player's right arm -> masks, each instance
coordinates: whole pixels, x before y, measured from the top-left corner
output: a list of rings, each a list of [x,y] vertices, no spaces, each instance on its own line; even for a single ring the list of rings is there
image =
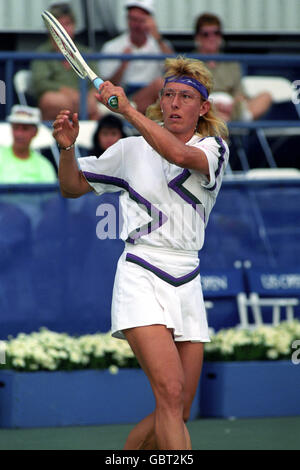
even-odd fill
[[[70,120],[70,111],[64,110],[59,113],[54,122],[53,127],[54,128],[53,135],[61,149],[58,174],[61,193],[64,197],[71,198],[76,198],[81,196],[92,190],[91,186],[88,183],[82,173],[78,168],[77,162],[75,157],[74,148],[67,150],[62,149],[70,146],[75,143],[79,130],[78,115],[74,114]]]

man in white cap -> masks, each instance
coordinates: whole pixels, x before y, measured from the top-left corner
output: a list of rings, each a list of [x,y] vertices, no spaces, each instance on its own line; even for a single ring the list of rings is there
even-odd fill
[[[128,31],[105,43],[101,51],[104,54],[120,54],[147,55],[173,54],[173,50],[170,44],[163,39],[157,27],[154,17],[155,10],[153,0],[125,0],[125,6],[127,13]],[[127,95],[136,103],[138,110],[144,113],[148,105],[153,103],[157,99],[159,90],[162,88],[162,83],[163,61],[156,60],[132,60],[128,61],[114,60],[102,60],[99,64],[100,75],[104,80],[108,80],[125,88]]]
[[[0,148],[0,183],[54,183],[58,180],[53,166],[44,156],[30,148],[31,141],[37,134],[40,121],[40,111],[39,109],[26,106],[14,105],[7,120],[11,124],[13,141],[12,145]]]

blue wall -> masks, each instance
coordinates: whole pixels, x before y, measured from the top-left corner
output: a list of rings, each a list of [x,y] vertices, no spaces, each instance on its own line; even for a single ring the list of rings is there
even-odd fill
[[[66,200],[61,197],[56,187],[46,186],[42,189],[37,186],[15,187],[1,186],[0,194],[0,338],[4,339],[21,331],[30,332],[43,326],[72,334],[90,333],[109,330],[111,298],[116,263],[123,249],[123,242],[118,239],[99,240],[96,235],[97,225],[102,218],[96,215],[97,207],[103,203],[112,204],[118,214],[118,194],[109,194],[99,197],[89,194],[77,200]],[[202,272],[232,268],[236,260],[251,260],[253,268],[295,269],[300,267],[300,182],[289,182],[238,183],[224,183],[207,228],[205,246],[200,255]]]

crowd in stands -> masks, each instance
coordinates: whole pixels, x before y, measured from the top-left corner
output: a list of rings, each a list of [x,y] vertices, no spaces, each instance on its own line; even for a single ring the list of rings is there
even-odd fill
[[[80,111],[80,91],[78,78],[66,60],[33,60],[31,64],[32,79],[30,93],[34,100],[36,108],[15,106],[7,120],[12,124],[13,146],[0,148],[0,182],[47,182],[56,180],[57,167],[53,164],[52,168],[44,157],[31,149],[30,145],[37,132],[40,121],[53,121],[60,109],[69,109],[72,113]],[[268,91],[260,93],[253,97],[248,97],[242,85],[242,68],[239,62],[219,61],[211,60],[209,56],[223,53],[224,45],[223,25],[219,17],[210,13],[203,13],[195,19],[194,33],[195,53],[207,56],[206,65],[213,75],[214,83],[214,91],[209,98],[223,121],[251,121],[264,117],[272,105],[272,97]],[[176,53],[171,43],[164,39],[157,25],[153,0],[124,0],[124,6],[126,10],[127,28],[125,32],[104,43],[100,52],[104,54],[123,54],[127,56],[145,54],[155,55]],[[140,112],[146,113],[147,108],[157,100],[163,85],[163,60],[129,60],[112,60],[90,61],[89,66],[102,78],[122,87]],[[107,109],[96,100],[93,86],[89,81],[87,97],[87,111],[89,119],[99,122],[89,151],[100,156],[107,146],[107,141],[110,145],[125,135],[122,121],[115,115],[107,114]],[[75,35],[76,19],[69,0],[56,0],[51,2],[48,9],[58,20],[73,39]],[[38,47],[37,52],[56,52],[58,48],[49,34],[47,41]],[[76,41],[80,52],[87,53],[92,51]]]

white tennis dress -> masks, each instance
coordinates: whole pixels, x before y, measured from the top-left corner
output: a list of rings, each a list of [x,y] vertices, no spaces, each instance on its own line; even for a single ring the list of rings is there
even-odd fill
[[[112,307],[112,335],[119,338],[124,338],[123,329],[154,324],[161,324],[173,330],[174,341],[185,341],[206,342],[210,341],[200,279],[198,251],[203,247],[205,227],[219,191],[229,156],[228,146],[225,141],[218,137],[210,137],[202,138],[195,134],[186,145],[198,147],[205,152],[209,163],[210,180],[204,175],[195,170],[184,169],[163,159],[146,141],[143,137],[131,137],[120,140],[98,158],[94,156],[79,158],[79,165],[85,177],[97,195],[107,192],[121,191],[120,202],[123,218],[121,237],[125,243],[125,249],[119,260],[114,285]]]

